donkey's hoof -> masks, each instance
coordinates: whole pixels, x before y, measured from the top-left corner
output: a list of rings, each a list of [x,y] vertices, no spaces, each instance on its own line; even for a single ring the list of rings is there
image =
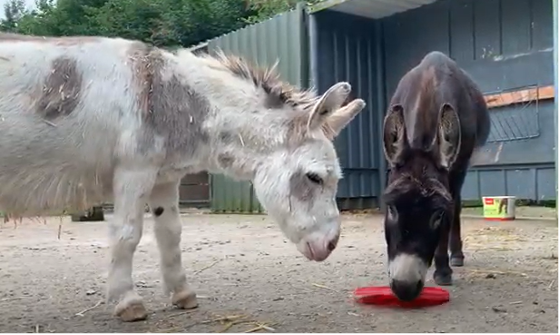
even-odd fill
[[[133,303],[126,305],[122,303],[116,306],[114,314],[118,317],[125,322],[131,322],[145,320],[147,317],[147,311],[142,302],[133,302]]]
[[[172,298],[172,303],[179,308],[184,309],[193,309],[198,307],[198,303],[196,295],[197,294],[193,291],[189,290],[185,290],[174,294]]]
[[[433,277],[436,284],[440,286],[448,286],[452,285],[452,274],[450,273],[434,273],[434,277]]]
[[[450,260],[450,265],[454,267],[460,267],[464,266],[464,257],[458,256],[452,256]]]

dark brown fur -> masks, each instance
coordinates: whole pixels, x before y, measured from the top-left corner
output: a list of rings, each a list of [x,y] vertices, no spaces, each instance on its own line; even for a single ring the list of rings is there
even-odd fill
[[[483,95],[469,76],[444,54],[431,51],[418,65],[403,76],[391,100],[391,107],[385,119],[383,139],[385,153],[391,167],[388,175],[387,188],[384,193],[387,204],[399,212],[399,222],[387,223],[388,218],[386,214],[386,229],[400,229],[404,231],[414,228],[416,236],[407,236],[408,242],[415,245],[414,249],[429,266],[435,253],[436,270],[434,276],[437,284],[451,284],[451,272],[448,255],[448,238],[451,233],[450,247],[453,263],[462,265],[463,254],[460,233],[460,194],[473,150],[485,144],[490,131],[490,121]],[[434,231],[430,226],[434,213],[445,213],[443,223]],[[390,259],[399,250],[393,249]],[[438,243],[430,245],[422,245],[422,243]],[[388,246],[390,251],[395,246]]]
[[[134,46],[130,49],[128,57],[131,63],[131,68],[134,73],[134,77],[138,94],[138,104],[149,130],[146,135],[143,146],[148,147],[153,146],[154,135],[160,135],[165,136],[165,146],[168,154],[175,154],[180,152],[192,157],[198,149],[197,143],[205,143],[209,141],[209,135],[203,130],[202,126],[211,109],[210,103],[178,78],[175,74],[165,72],[166,60],[161,50],[137,41]]]
[[[150,52],[153,50],[151,46],[137,41],[130,49],[128,53],[128,58],[130,62],[132,70],[134,74],[134,79],[136,87],[136,91],[139,92],[137,97],[138,101],[138,105],[144,116],[148,114],[149,108],[149,101],[151,89],[151,85],[153,78],[153,70],[150,58]]]
[[[61,57],[54,60],[51,66],[52,70],[46,78],[41,90],[36,106],[36,111],[46,119],[51,120],[61,116],[70,115],[77,106],[80,100],[80,96],[82,85],[82,76],[77,67],[76,61],[65,57]]]
[[[164,78],[165,61],[159,50],[152,50],[149,55],[149,74],[147,78],[150,89],[148,96],[148,112],[146,116],[147,123],[152,127],[156,134],[165,134],[167,138],[166,148],[172,152],[184,152],[188,155],[194,155],[196,150],[196,143],[205,143],[209,142],[209,135],[202,129],[203,124],[211,109],[210,103],[178,78],[175,74],[171,74],[169,78]]]

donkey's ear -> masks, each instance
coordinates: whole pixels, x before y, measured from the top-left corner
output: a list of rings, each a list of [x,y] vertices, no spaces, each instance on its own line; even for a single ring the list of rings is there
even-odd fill
[[[347,98],[351,90],[351,85],[346,82],[339,82],[328,89],[317,102],[310,113],[307,124],[308,130],[316,129],[322,126],[329,116],[340,108]]]
[[[396,166],[400,161],[402,152],[407,144],[403,108],[401,105],[393,105],[390,109],[384,119],[383,130],[383,146],[385,157],[392,167]]]
[[[461,144],[461,129],[459,117],[454,107],[447,103],[441,105],[438,132],[439,151],[440,165],[448,170],[455,161],[459,152]]]
[[[333,113],[327,119],[327,123],[329,127],[333,133],[333,137],[336,137],[354,118],[354,117],[364,109],[366,105],[365,101],[361,99],[356,99],[351,102],[345,106],[337,110]]]

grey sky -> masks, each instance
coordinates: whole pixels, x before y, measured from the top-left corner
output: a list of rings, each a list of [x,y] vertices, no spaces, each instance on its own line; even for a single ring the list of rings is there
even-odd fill
[[[3,9],[5,4],[9,2],[9,0],[0,0],[0,18],[4,18],[4,13]],[[35,7],[35,0],[24,0],[26,4],[27,8],[31,8]]]

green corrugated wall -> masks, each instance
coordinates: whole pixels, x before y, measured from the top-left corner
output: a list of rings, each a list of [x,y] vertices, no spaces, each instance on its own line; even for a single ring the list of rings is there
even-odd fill
[[[308,69],[307,42],[307,35],[305,29],[305,18],[306,12],[303,5],[299,5],[295,10],[278,15],[266,21],[233,32],[208,41],[208,48],[210,52],[219,48],[228,53],[232,53],[245,58],[262,66],[271,66],[278,59],[279,63],[277,68],[282,78],[295,85],[302,87],[307,87],[309,73]],[[222,175],[212,175],[211,186],[211,205],[212,211],[222,213],[260,213],[264,211],[257,199],[251,183],[247,182],[238,182]]]

